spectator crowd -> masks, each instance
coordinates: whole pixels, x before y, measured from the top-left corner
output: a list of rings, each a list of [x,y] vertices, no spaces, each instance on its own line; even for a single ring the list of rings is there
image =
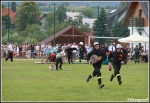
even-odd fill
[[[79,51],[80,45],[74,42],[73,43],[59,44],[53,45],[50,43],[45,44],[43,41],[41,45],[37,44],[36,45],[34,44],[24,43],[17,45],[14,44],[10,42],[10,43],[1,44],[1,58],[6,58],[8,57],[9,49],[9,45],[12,45],[13,51],[13,58],[36,59],[41,59],[42,63],[43,61],[43,56],[44,58],[48,58],[48,57],[51,52],[60,52],[62,57],[63,57],[63,61],[67,61],[67,52],[65,51],[68,47],[72,48],[76,48],[78,50],[72,50],[72,58],[74,62],[77,59],[79,59]],[[136,45],[137,46],[131,49],[128,45],[126,48],[125,46],[123,50],[127,51],[123,53],[127,54],[126,55],[128,60],[130,59],[131,61],[135,59],[139,59],[135,62],[139,62],[138,63],[141,61],[148,62],[149,53],[149,49],[145,50],[143,46],[139,47]],[[115,43],[110,43],[110,44],[108,47],[107,44],[100,44],[100,49],[101,49],[107,53],[105,54],[109,54],[111,52],[115,51]],[[83,44],[86,50],[85,54],[84,55],[84,59],[86,59],[86,55],[91,51],[92,51],[93,47],[92,44],[88,45],[89,44]]]

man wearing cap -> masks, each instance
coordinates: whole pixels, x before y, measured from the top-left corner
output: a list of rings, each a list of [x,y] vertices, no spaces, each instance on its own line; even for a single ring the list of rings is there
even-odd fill
[[[117,44],[116,47],[116,51],[110,53],[108,57],[108,58],[109,63],[108,64],[113,66],[114,70],[114,74],[111,75],[110,81],[112,81],[115,76],[117,77],[119,85],[121,85],[122,81],[121,80],[121,76],[120,71],[121,67],[121,63],[125,63],[125,57],[124,53],[121,52],[122,46],[119,44]],[[111,59],[112,58],[114,59]]]
[[[87,52],[86,49],[82,41],[81,43],[80,41],[79,46],[79,62],[81,63],[82,58],[83,59],[85,53],[86,56]]]
[[[104,62],[106,58],[106,55],[104,51],[100,50],[100,46],[98,42],[95,42],[94,45],[93,50],[87,54],[87,59],[90,64],[93,62],[90,60],[90,59],[92,55],[97,55],[98,57],[98,59],[96,63],[93,63],[94,70],[92,74],[89,75],[86,81],[89,82],[89,80],[93,77],[97,76],[98,84],[100,88],[103,88],[104,86],[104,84],[102,84],[101,73],[100,71],[103,60]]]
[[[8,46],[8,56],[5,60],[7,61],[10,57],[11,62],[13,62],[13,47],[11,42]]]

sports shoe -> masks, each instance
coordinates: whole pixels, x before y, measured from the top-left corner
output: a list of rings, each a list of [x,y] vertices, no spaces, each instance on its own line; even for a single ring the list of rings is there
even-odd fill
[[[110,80],[111,82],[113,80],[114,76],[112,73]]]
[[[119,83],[120,86],[122,82],[122,81],[117,82]]]
[[[91,78],[90,75],[89,75],[86,81],[87,82],[89,82],[90,78]]]
[[[99,84],[100,89],[104,87],[104,84]]]

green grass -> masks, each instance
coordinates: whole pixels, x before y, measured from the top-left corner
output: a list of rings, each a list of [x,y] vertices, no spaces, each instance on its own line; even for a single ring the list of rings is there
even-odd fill
[[[69,101],[123,101],[127,101],[128,98],[140,99],[144,99],[148,98],[148,63],[133,64],[135,63],[131,62],[127,64],[129,68],[125,67],[127,66],[122,65],[121,71],[122,81],[123,81],[122,85],[118,85],[117,79],[115,78],[111,83],[109,80],[112,73],[112,71],[108,71],[108,66],[103,64],[101,70],[102,74],[102,81],[105,85],[105,87],[101,89],[98,87],[97,78],[95,77],[91,79],[87,84],[86,80],[87,76],[91,73],[92,73],[93,69],[92,65],[86,64],[64,64],[63,67],[64,69],[65,67],[69,68],[69,71],[62,70],[54,71],[50,71],[49,68],[49,64],[34,64],[34,62],[40,62],[40,60],[30,59],[20,60],[22,59],[14,59],[14,62],[10,62],[10,59],[6,62],[3,58],[2,61],[2,67],[1,72],[2,76],[1,81],[2,79],[2,86],[1,91],[2,97],[2,101]]]

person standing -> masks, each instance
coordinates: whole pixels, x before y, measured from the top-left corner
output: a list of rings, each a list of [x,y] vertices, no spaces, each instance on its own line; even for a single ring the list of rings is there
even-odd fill
[[[78,50],[75,48],[71,48],[71,46],[69,44],[68,46],[65,50],[65,52],[67,53],[68,61],[69,65],[71,61],[72,65],[73,64],[72,55],[72,51],[74,50]]]
[[[112,44],[108,47],[109,53],[110,55],[110,53],[115,51],[116,50],[115,45],[115,43],[110,43]]]
[[[100,48],[100,49],[106,53],[107,51],[108,53],[108,48],[104,46],[106,45],[102,44]]]
[[[56,70],[58,70],[58,66],[59,64],[59,69],[62,70],[63,61],[60,53],[57,53],[56,56]]]
[[[79,61],[81,64],[81,61],[84,57],[84,55],[87,55],[87,52],[85,47],[82,41],[81,43],[80,41],[79,46]]]
[[[87,59],[90,64],[92,63],[90,59],[90,57],[94,54],[98,56],[98,61],[95,63],[93,63],[93,67],[94,69],[93,73],[89,75],[86,81],[89,82],[89,80],[93,77],[97,76],[98,84],[100,88],[103,88],[104,86],[104,84],[102,84],[101,73],[100,71],[102,63],[106,58],[106,55],[104,51],[100,50],[100,46],[98,42],[95,42],[94,45],[94,47],[92,51],[87,54]]]
[[[8,57],[4,60],[7,61],[10,57],[11,62],[13,62],[13,47],[11,42],[8,46]]]
[[[73,50],[72,53],[72,57],[74,63],[77,57],[77,50]],[[77,47],[75,42],[74,42],[71,47],[71,48],[75,48],[78,49],[78,47]]]
[[[137,61],[139,64],[140,61],[139,60],[140,50],[137,44],[135,48],[134,47],[134,51],[135,55],[134,53],[135,57],[135,65]]]
[[[121,80],[121,76],[120,72],[121,66],[121,62],[124,63],[125,63],[125,56],[123,52],[121,52],[121,50],[122,46],[119,44],[117,44],[116,49],[116,51],[110,53],[108,57],[108,62],[109,60],[108,64],[112,66],[113,66],[114,70],[114,74],[111,75],[110,81],[112,81],[114,77],[117,77],[119,85],[121,85],[122,81]],[[111,59],[112,58],[114,59]]]

